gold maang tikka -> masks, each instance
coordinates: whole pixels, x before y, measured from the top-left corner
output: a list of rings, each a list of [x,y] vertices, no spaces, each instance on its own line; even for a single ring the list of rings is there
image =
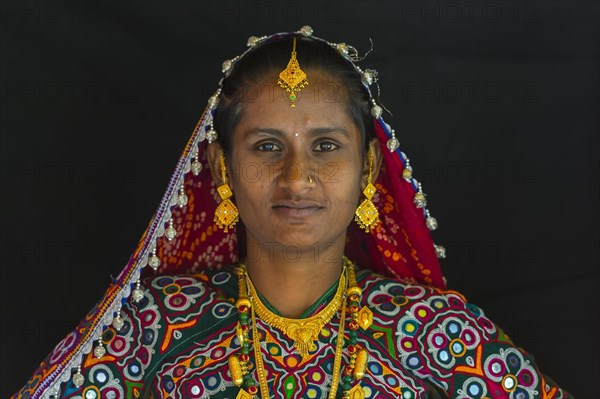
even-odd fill
[[[293,39],[293,48],[291,56],[286,68],[279,73],[278,85],[289,93],[290,93],[289,97],[291,101],[291,107],[295,107],[296,93],[306,86],[308,83],[306,74],[300,67],[296,57],[296,36]]]
[[[220,165],[223,184],[217,188],[217,190],[222,200],[215,210],[214,221],[218,227],[223,228],[226,233],[228,229],[233,227],[239,220],[239,213],[237,208],[230,198],[232,196],[232,192],[227,182],[225,162],[223,154],[221,152],[220,159]]]
[[[371,200],[376,191],[375,186],[371,183],[372,177],[372,162],[373,162],[371,150],[369,149],[368,155],[369,161],[369,168],[368,183],[362,193],[367,197],[358,207],[355,212],[355,220],[358,224],[360,228],[365,230],[366,233],[370,232],[371,228],[375,226],[379,223],[379,215],[377,209]]]

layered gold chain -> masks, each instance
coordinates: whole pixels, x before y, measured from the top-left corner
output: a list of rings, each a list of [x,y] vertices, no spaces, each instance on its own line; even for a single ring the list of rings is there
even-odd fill
[[[315,315],[304,319],[292,319],[277,315],[269,309],[261,300],[254,286],[249,278],[247,279],[252,307],[263,321],[269,325],[280,330],[287,336],[294,341],[295,348],[301,356],[305,357],[310,352],[316,350],[316,345],[314,341],[318,340],[318,336],[324,326],[328,323],[341,307],[345,289],[345,266],[344,271],[341,275],[336,293],[331,302]]]

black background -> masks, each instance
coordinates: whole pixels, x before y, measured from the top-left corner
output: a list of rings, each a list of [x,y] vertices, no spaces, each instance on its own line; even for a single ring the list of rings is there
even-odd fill
[[[379,70],[383,103],[395,116],[383,115],[394,128],[430,201],[428,207],[441,224],[433,239],[449,251],[443,266],[451,288],[462,292],[508,332],[515,342],[535,356],[541,369],[578,398],[599,398],[598,293],[598,35],[599,7],[597,2],[466,1],[390,2],[173,2],[29,2],[3,1],[1,37],[2,128],[1,155],[1,247],[0,396],[6,397],[22,386],[55,344],[77,324],[128,260],[161,198],[179,156],[220,76],[221,62],[243,51],[248,36],[293,30],[310,23],[318,37],[351,44],[365,53],[371,36],[376,48],[361,65]]]

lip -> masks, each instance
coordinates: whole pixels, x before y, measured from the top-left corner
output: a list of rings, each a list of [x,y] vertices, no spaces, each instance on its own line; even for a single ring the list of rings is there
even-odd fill
[[[310,216],[318,212],[325,207],[319,205],[321,204],[315,201],[305,200],[282,200],[274,203],[272,207],[274,212],[283,216],[292,217],[305,217]]]

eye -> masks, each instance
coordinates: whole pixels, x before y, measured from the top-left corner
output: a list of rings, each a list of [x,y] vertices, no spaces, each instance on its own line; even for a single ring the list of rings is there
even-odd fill
[[[277,145],[275,143],[269,142],[265,142],[267,143],[263,143],[257,146],[257,148],[259,151],[266,152],[281,151],[281,148]]]
[[[315,146],[315,151],[320,152],[330,152],[336,150],[339,146],[336,144],[330,141],[322,141]]]

